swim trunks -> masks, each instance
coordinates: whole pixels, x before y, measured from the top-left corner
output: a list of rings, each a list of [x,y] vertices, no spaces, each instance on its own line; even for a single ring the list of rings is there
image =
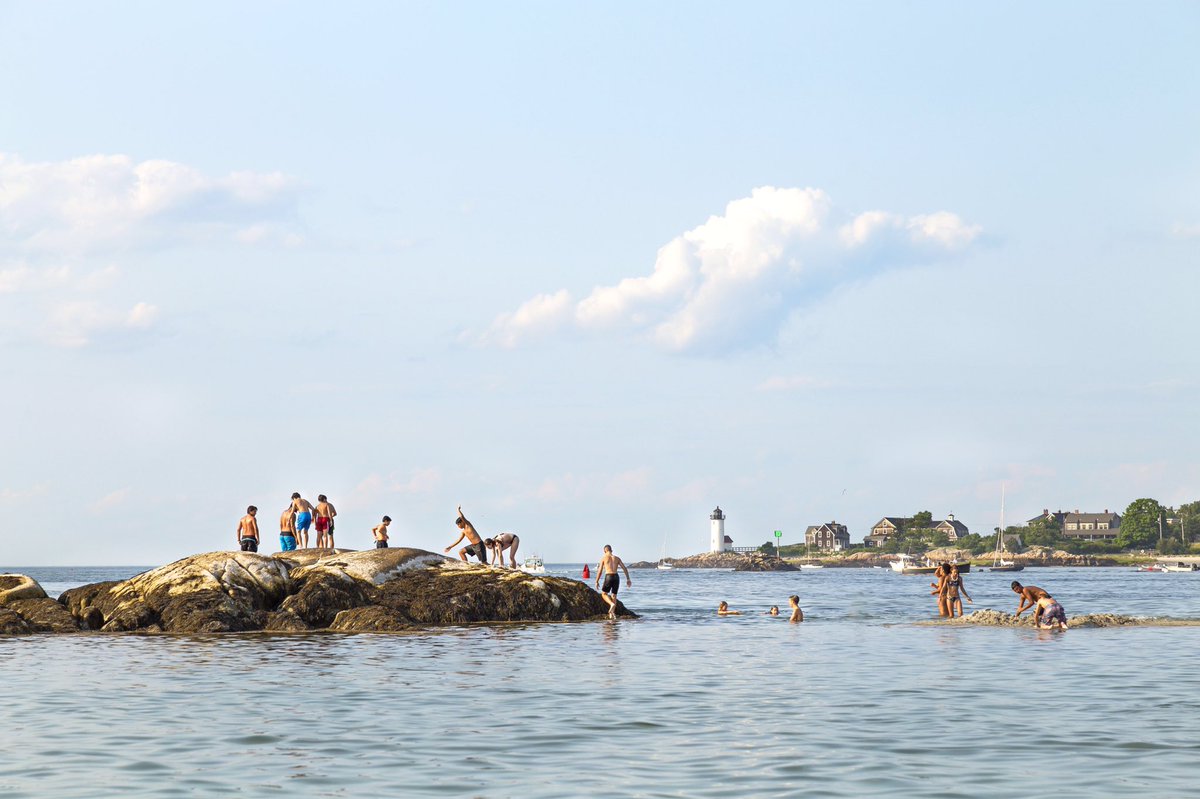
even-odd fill
[[[331,528],[331,519],[328,517],[323,517],[317,516],[314,524],[316,532],[328,532]]]
[[[283,552],[296,550],[297,544],[295,536],[289,534],[286,535],[280,534],[280,545]]]
[[[485,565],[488,563],[486,553],[486,547],[481,543],[479,544],[472,544],[466,547],[465,551],[468,557],[473,556],[477,557]]]
[[[602,593],[609,593],[615,596],[618,592],[620,583],[619,575],[615,573],[610,573],[605,576],[602,586]]]
[[[376,541],[375,546],[376,549],[384,548],[388,548],[388,541]]]
[[[305,511],[296,514],[295,520],[295,524],[297,532],[307,532],[311,525],[312,521],[312,516],[310,512]]]
[[[1063,606],[1056,602],[1054,602],[1046,607],[1044,611],[1041,619],[1043,623],[1057,621],[1066,626],[1067,620]]]
[[[257,552],[258,543],[256,539],[252,538],[241,538],[240,543],[241,547],[241,551],[252,552]]]

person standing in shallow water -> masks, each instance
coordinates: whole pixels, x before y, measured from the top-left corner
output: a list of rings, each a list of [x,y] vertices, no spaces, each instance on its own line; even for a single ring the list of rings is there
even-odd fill
[[[280,542],[281,552],[293,551],[297,548],[297,544],[295,526],[295,516],[293,508],[290,504],[283,512],[280,519]]]
[[[789,621],[792,622],[803,622],[804,618],[802,610],[799,605],[799,599],[798,595],[793,595],[788,598],[792,612]]]
[[[611,545],[605,545],[602,556],[596,570],[596,586],[600,587],[602,577],[604,585],[601,589],[601,597],[609,606],[608,618],[616,619],[616,605],[620,582],[620,578],[617,572],[618,567],[625,572],[627,587],[631,587],[631,579],[627,568],[621,559],[613,554]]]
[[[257,508],[252,505],[247,508],[247,514],[240,519],[237,529],[236,538],[240,546],[241,551],[252,552],[257,552],[259,540],[259,533],[256,518]]]
[[[966,590],[960,573],[957,566],[952,565],[944,585],[944,590],[949,618],[954,618],[956,608],[958,617],[963,616],[963,607],[960,595],[965,596],[968,602],[973,602]]]
[[[932,590],[931,593],[937,595],[937,603],[939,615],[944,617],[949,615],[947,598],[946,593],[946,583],[949,578],[949,568],[946,563],[939,563],[934,573],[935,580],[931,585]]]
[[[455,523],[460,528],[460,535],[453,543],[445,548],[444,552],[448,553],[465,538],[471,544],[459,550],[459,558],[466,563],[469,555],[476,556],[482,564],[487,565],[487,549],[473,524],[466,519],[462,512],[461,506],[458,506],[458,516]]]
[[[381,523],[372,529],[376,549],[388,548],[389,544],[388,527],[392,521],[390,517],[385,515],[382,519]]]

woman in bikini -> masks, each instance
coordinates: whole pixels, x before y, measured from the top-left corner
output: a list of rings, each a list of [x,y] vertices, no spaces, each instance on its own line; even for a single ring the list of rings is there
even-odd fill
[[[945,595],[949,618],[954,618],[956,607],[959,618],[963,615],[963,608],[960,594],[973,604],[973,601],[968,594],[957,566],[951,566],[948,576],[945,582]]]

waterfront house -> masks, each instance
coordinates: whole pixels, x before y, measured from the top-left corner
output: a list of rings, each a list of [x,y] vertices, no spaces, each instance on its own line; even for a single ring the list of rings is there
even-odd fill
[[[1100,541],[1108,541],[1115,540],[1118,536],[1121,520],[1120,516],[1105,509],[1103,513],[1082,513],[1078,510],[1064,514],[1062,525],[1062,537],[1077,540]]]
[[[910,529],[913,521],[912,517],[884,517],[873,526],[870,534],[864,538],[864,543],[870,547],[881,547],[886,540],[901,530]],[[963,523],[955,519],[954,515],[950,514],[945,520],[932,520],[927,527],[921,528],[944,533],[951,542],[957,541],[961,537],[969,534],[969,528]]]
[[[807,548],[829,551],[841,551],[850,547],[850,535],[846,526],[834,521],[824,524],[807,527],[805,534],[805,543]]]

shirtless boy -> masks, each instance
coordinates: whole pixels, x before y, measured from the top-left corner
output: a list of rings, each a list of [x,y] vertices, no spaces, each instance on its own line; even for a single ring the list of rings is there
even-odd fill
[[[280,519],[280,541],[281,551],[291,551],[295,550],[297,546],[295,526],[295,512],[290,504],[283,512]]]
[[[1019,605],[1015,615],[1018,616],[1027,609],[1034,608],[1037,603],[1038,599],[1051,596],[1044,590],[1035,586],[1024,586],[1016,580],[1011,583],[1011,589],[1020,596]]]
[[[1036,626],[1040,629],[1052,629],[1067,630],[1067,620],[1064,608],[1052,596],[1038,597],[1034,618]]]
[[[509,532],[504,532],[493,538],[486,539],[484,543],[492,553],[493,564],[503,566],[503,556],[505,551],[509,551],[510,566],[516,569],[515,555],[519,545],[519,536]]]
[[[385,515],[382,519],[381,523],[372,529],[375,543],[375,548],[388,548],[388,543],[389,539],[387,531],[388,527],[392,521],[390,517]]]
[[[240,519],[237,529],[236,538],[240,546],[241,551],[257,552],[259,540],[259,533],[256,518],[257,508],[252,505],[247,508],[247,514]]]
[[[292,503],[292,509],[295,514],[295,529],[299,537],[299,545],[303,548],[308,548],[309,543],[308,534],[311,525],[314,507],[307,500],[303,499],[299,493],[295,492],[291,495]]]
[[[799,605],[799,599],[798,595],[793,595],[789,597],[789,601],[792,612],[789,620],[792,622],[803,622],[804,619],[802,610]]]
[[[614,555],[610,545],[604,545],[603,554],[597,567],[596,584],[598,588],[603,577],[603,587],[601,591],[601,597],[609,606],[608,618],[616,619],[616,604],[620,581],[617,571],[618,567],[625,572],[627,587],[631,587],[631,579],[627,567],[620,558]]]
[[[458,510],[458,516],[455,523],[460,528],[460,534],[457,540],[443,550],[448,553],[465,538],[471,543],[458,551],[460,559],[466,562],[469,555],[476,556],[482,564],[487,565],[487,549],[475,528],[464,516],[459,505]]]
[[[321,548],[325,547],[334,548],[333,533],[333,518],[338,514],[335,509],[324,494],[319,494],[318,503],[314,510],[314,526],[317,533],[316,547]]]

